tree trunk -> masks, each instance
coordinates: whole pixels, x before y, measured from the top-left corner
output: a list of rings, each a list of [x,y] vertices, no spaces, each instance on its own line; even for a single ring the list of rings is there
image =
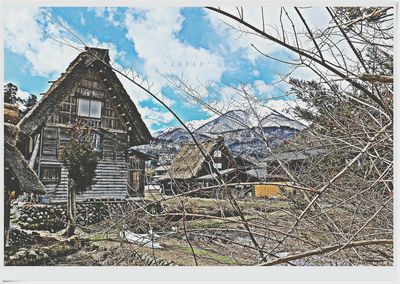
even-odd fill
[[[65,233],[67,237],[74,235],[76,226],[75,215],[76,217],[76,192],[74,180],[69,178],[68,181],[68,187],[67,208],[67,219],[68,223],[67,228]]]
[[[9,245],[9,237],[10,219],[10,199],[9,192],[5,187],[4,192],[4,251]]]

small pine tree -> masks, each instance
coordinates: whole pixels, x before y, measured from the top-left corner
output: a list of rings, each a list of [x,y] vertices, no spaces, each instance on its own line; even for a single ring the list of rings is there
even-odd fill
[[[9,84],[4,85],[4,102],[7,103],[12,104],[16,104],[19,102],[23,102],[23,100],[17,96],[18,88],[17,86],[11,83],[7,83]]]
[[[91,144],[90,137],[85,129],[78,129],[73,130],[72,135],[72,139],[63,150],[61,154],[61,160],[63,164],[68,170],[68,188],[67,211],[68,226],[66,232],[66,236],[70,236],[74,234],[76,225],[76,194],[86,191],[89,186],[92,185],[97,165],[97,161],[96,154]]]
[[[24,104],[25,109],[24,110],[20,112],[20,118],[24,117],[33,107],[37,102],[37,96],[33,94],[30,94],[28,98],[29,99],[24,100],[23,104]]]

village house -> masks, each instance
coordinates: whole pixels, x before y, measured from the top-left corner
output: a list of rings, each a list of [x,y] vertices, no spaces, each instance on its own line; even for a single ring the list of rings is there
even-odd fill
[[[164,192],[180,192],[190,190],[192,186],[197,186],[197,178],[201,176],[213,173],[213,167],[218,170],[222,171],[232,167],[235,163],[229,149],[225,146],[223,137],[218,138],[213,140],[209,140],[199,143],[207,157],[213,158],[211,160],[207,160],[195,143],[187,143],[183,145],[173,161],[163,179],[160,180],[161,186]]]
[[[233,158],[235,163],[234,166],[236,168],[243,170],[247,170],[255,167],[256,166],[255,163],[254,163],[248,159],[247,159],[242,156],[236,156]]]
[[[247,177],[249,182],[255,183],[252,187],[252,196],[259,198],[276,198],[285,199],[288,197],[293,196],[296,192],[293,186],[293,182],[284,175],[276,175],[268,174],[268,169],[264,168],[255,168],[246,172]]]
[[[19,120],[19,115],[20,113],[18,105],[6,103],[4,103],[4,123],[7,123],[15,125],[18,124]]]
[[[151,178],[152,183],[157,184],[159,184],[165,177],[170,167],[170,164],[159,164],[159,165],[152,169],[154,173],[154,174]]]
[[[113,70],[109,65],[110,60],[108,50],[96,48],[88,48],[80,54],[71,63],[65,72],[54,82],[38,104],[21,120],[18,126],[23,133],[29,137],[24,144],[20,145],[24,154],[30,161],[46,188],[46,202],[66,200],[67,196],[67,169],[63,167],[60,156],[65,146],[71,139],[71,131],[77,127],[86,129],[98,158],[98,164],[94,180],[94,184],[83,193],[77,196],[77,200],[100,199],[120,199],[143,194],[143,184],[136,176],[138,163],[130,163],[128,153],[128,147],[149,143],[151,136],[136,107]]]
[[[221,178],[230,190],[233,195],[237,197],[242,197],[246,196],[247,192],[251,191],[251,186],[243,185],[248,181],[248,177],[245,172],[245,171],[237,167],[232,167],[219,172]],[[202,176],[198,177],[196,180],[199,186],[203,188],[209,193],[208,195],[212,197],[224,197],[224,192],[220,190],[219,183],[216,172]]]
[[[161,164],[163,165],[160,165],[155,168],[154,167],[155,177],[161,177],[165,175],[169,169],[170,168],[170,164],[165,164],[167,165]]]
[[[34,194],[45,194],[46,192],[44,187],[35,173],[28,164],[19,150],[16,146],[20,135],[20,131],[14,124],[18,123],[19,117],[18,107],[10,104],[4,104],[4,121],[5,119],[4,128],[4,243],[6,247],[8,244],[8,234],[10,222],[10,214],[11,200],[16,198],[23,193]]]
[[[272,155],[266,158],[264,161],[257,163],[258,167],[268,169],[268,174],[273,175],[281,175],[286,173],[282,168],[280,164],[281,163],[290,171],[296,172],[300,171],[310,162],[311,158],[316,157],[323,155],[326,151],[324,149],[320,149],[316,148],[316,149],[297,150],[287,151],[281,151],[276,155]]]
[[[237,197],[244,197],[249,196],[248,192],[252,192],[253,186],[245,184],[253,180],[254,177],[247,175],[246,171],[251,169],[255,167],[255,164],[249,160],[241,156],[236,156],[229,162],[230,167],[219,171],[220,177],[231,190],[232,193]],[[214,197],[223,197],[223,195],[219,188],[220,187],[213,187],[219,184],[216,173],[212,173],[210,174],[204,175],[196,178],[197,183],[204,188],[210,188],[209,193]]]
[[[148,180],[146,173],[146,162],[152,161],[156,158],[147,154],[133,149],[129,149],[129,165],[130,169],[129,174],[129,184],[128,191],[129,195],[133,196],[137,196],[144,197],[144,193],[145,185]]]

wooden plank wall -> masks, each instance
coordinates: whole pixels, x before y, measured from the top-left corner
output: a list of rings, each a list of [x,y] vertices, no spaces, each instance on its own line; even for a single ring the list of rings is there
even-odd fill
[[[135,196],[144,196],[145,173],[145,160],[143,160],[133,155],[129,157],[129,180],[130,186],[128,187],[128,191],[130,195]]]
[[[91,188],[81,195],[77,196],[77,200],[93,199],[111,199],[115,198],[120,199],[125,198],[127,194],[129,180],[128,175],[127,151],[128,145],[126,144],[117,143],[113,140],[103,136],[102,147],[102,151],[96,171],[96,175],[94,179],[94,183]],[[65,127],[59,127],[47,126],[43,128],[43,134],[41,158],[41,163],[43,167],[47,163],[58,163],[62,150],[70,140],[70,129]],[[63,166],[61,169],[61,182],[57,183],[49,183],[45,184],[48,194],[52,201],[64,201],[67,197],[68,172]],[[127,135],[123,132],[116,135],[122,139],[126,139]]]
[[[106,89],[100,75],[94,70],[90,70],[78,83],[74,94],[69,95],[64,102],[60,102],[60,107],[50,116],[42,130],[43,132],[41,144],[40,163],[42,167],[47,163],[55,164],[59,161],[62,150],[71,138],[70,130],[77,122],[78,101],[79,97],[97,99],[102,101],[102,115],[101,119],[89,118],[78,118],[78,119],[89,120],[95,125],[108,131],[114,133],[123,141],[127,141],[128,137],[127,132],[127,127],[116,110],[108,90]],[[127,153],[128,143],[119,143],[112,139],[102,134],[102,152],[99,158],[99,163],[97,168],[93,186],[88,191],[77,197],[80,200],[88,198],[122,198],[126,197],[129,180],[128,172]],[[50,198],[55,201],[66,200],[67,194],[67,182],[68,174],[66,169],[61,167],[61,182],[57,183],[49,183],[45,184]]]
[[[126,163],[117,163],[104,161],[100,161],[96,170],[96,176],[94,180],[94,184],[85,192],[77,196],[77,200],[81,201],[89,199],[122,199],[126,197],[127,191],[127,175],[128,175]],[[46,196],[50,197],[52,201],[66,201],[67,197],[68,175],[68,171],[63,166],[61,169],[61,182],[57,183],[45,184],[47,192]]]

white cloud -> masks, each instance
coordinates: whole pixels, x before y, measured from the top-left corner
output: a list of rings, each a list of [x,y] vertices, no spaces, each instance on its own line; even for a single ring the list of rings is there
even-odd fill
[[[182,78],[190,85],[206,84],[213,81],[219,81],[224,70],[224,63],[223,58],[203,48],[197,48],[182,42],[177,38],[176,34],[181,30],[184,18],[180,13],[178,8],[154,8],[146,10],[131,9],[126,12],[125,25],[128,31],[126,37],[134,43],[135,50],[144,63],[144,71],[150,82],[154,83],[153,92],[160,92],[164,86],[169,86],[168,82],[163,76],[167,74],[174,74]]]
[[[103,17],[106,9],[105,7],[92,7],[88,8],[89,11],[93,11],[94,12],[96,17]]]
[[[147,107],[143,107],[139,105],[137,105],[138,110],[147,126],[151,125],[150,126],[151,130],[153,130],[153,126],[158,126],[166,124],[172,121],[174,117],[171,113],[167,112],[160,111],[156,109],[154,109]]]
[[[235,21],[213,11],[206,9],[206,16],[215,31],[225,38],[226,38],[229,52],[235,52],[242,48],[250,60],[254,62],[260,55],[251,45],[252,43],[258,48],[265,52],[272,52],[280,49],[279,46],[271,44],[261,37],[251,34],[245,34],[244,31],[249,31]],[[249,6],[244,9],[244,14],[245,20],[257,27],[262,27],[261,8],[254,6]],[[264,10],[265,17],[269,23],[274,23],[279,22],[279,7],[270,7]],[[238,15],[236,7],[222,7],[223,10],[233,13],[234,15]]]
[[[120,66],[116,64],[117,61],[123,59],[127,52],[118,50],[117,46],[113,43],[107,42],[101,42],[96,38],[91,35],[90,35],[87,40],[86,44],[91,47],[95,47],[99,48],[108,49],[109,51],[110,60],[120,68]]]
[[[152,131],[154,126],[157,126],[171,122],[174,118],[172,114],[164,110],[157,109],[153,109],[146,107],[141,106],[141,102],[151,99],[150,95],[136,86],[129,80],[125,77],[117,73],[117,76],[126,90],[130,97],[137,107],[139,112],[147,125]],[[173,101],[168,99],[169,98],[164,98],[164,102],[170,105],[173,104]]]
[[[117,8],[115,7],[91,7],[87,9],[94,12],[96,17],[104,18],[107,22],[115,27],[118,27],[122,25],[123,23],[119,20],[116,18]]]
[[[56,38],[63,38],[64,36],[58,27],[53,23],[44,24],[47,18],[48,12],[42,9],[31,7],[19,7],[5,7],[5,14],[10,15],[4,23],[4,31],[5,47],[16,53],[24,56],[32,65],[31,71],[32,75],[38,75],[50,77],[51,74],[62,72],[77,55],[77,51],[67,46],[60,44],[45,35],[50,34]],[[53,56],[55,53],[57,56]]]
[[[263,93],[271,92],[273,91],[273,87],[271,87],[271,85],[266,84],[264,81],[260,80],[256,80],[255,82],[254,80],[254,85],[258,92]]]

